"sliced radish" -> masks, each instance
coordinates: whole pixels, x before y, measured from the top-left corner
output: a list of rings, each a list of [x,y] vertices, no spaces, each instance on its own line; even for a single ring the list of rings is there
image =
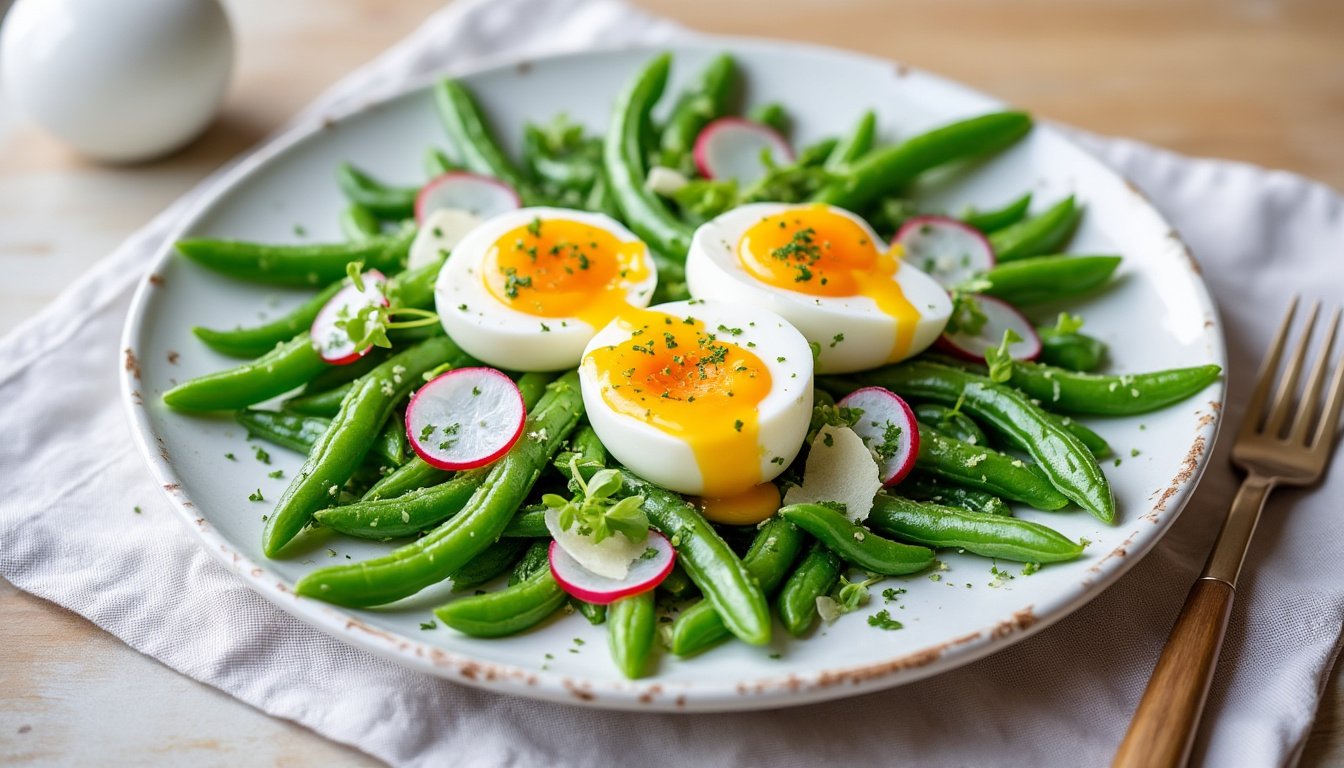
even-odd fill
[[[787,141],[770,127],[737,117],[723,117],[710,122],[698,135],[693,148],[695,164],[702,175],[711,179],[733,179],[741,185],[750,184],[766,176],[767,167],[763,160],[763,153],[768,151],[776,162],[791,162],[795,157]]]
[[[1029,320],[1010,304],[989,296],[975,295],[974,299],[979,305],[987,320],[978,333],[945,333],[936,341],[937,348],[968,361],[984,363],[986,351],[998,347],[1002,341],[1006,330],[1014,330],[1022,340],[1009,345],[1009,356],[1015,360],[1035,360],[1041,352],[1041,342],[1039,336]]]
[[[390,304],[382,291],[388,279],[378,270],[370,270],[360,275],[365,289],[361,292],[352,284],[346,286],[329,300],[318,313],[310,327],[310,336],[319,355],[324,361],[334,365],[346,365],[354,362],[368,353],[372,347],[358,349],[344,328],[337,326],[338,322],[354,317],[360,310],[368,306],[386,305]]]
[[[660,533],[651,530],[642,550],[647,556],[638,556],[630,565],[625,577],[621,579],[613,579],[598,575],[585,568],[554,540],[549,546],[549,562],[552,573],[560,587],[574,597],[591,603],[605,605],[624,597],[642,593],[657,587],[671,571],[677,555],[670,541]]]
[[[407,406],[405,420],[409,442],[415,452],[428,464],[444,470],[466,470],[489,464],[502,456],[517,442],[524,428],[526,410],[520,390],[509,377],[496,369],[481,367],[452,369],[431,380],[417,391]]]
[[[932,276],[945,287],[952,288],[993,267],[996,262],[992,246],[983,234],[963,222],[944,216],[924,215],[910,218],[899,229],[892,243],[903,245],[906,261]]]
[[[889,390],[879,387],[864,387],[851,393],[839,401],[839,406],[861,410],[862,414],[852,428],[877,456],[880,477],[884,485],[890,486],[900,482],[913,469],[920,445],[919,432],[914,412],[902,398]]]
[[[487,176],[466,172],[454,171],[437,176],[420,189],[415,202],[415,216],[418,223],[423,223],[428,215],[439,208],[452,208],[466,211],[482,218],[486,218],[522,207],[521,199],[516,191],[506,183]]]

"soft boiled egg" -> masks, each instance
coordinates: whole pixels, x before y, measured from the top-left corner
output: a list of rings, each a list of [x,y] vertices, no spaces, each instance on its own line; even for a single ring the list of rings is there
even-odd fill
[[[738,207],[701,226],[693,237],[685,269],[689,290],[695,298],[750,304],[775,312],[796,327],[818,350],[817,373],[852,372],[906,359],[924,350],[940,336],[953,309],[946,291],[933,278],[902,260],[899,246],[887,248],[863,219],[850,212],[827,205],[762,203]]]
[[[632,233],[609,216],[565,209],[536,207],[520,209],[497,215],[471,228],[453,248],[439,274],[435,291],[437,310],[445,330],[467,353],[489,365],[521,371],[550,371],[576,367],[590,338],[628,307],[646,307],[657,283],[656,268],[646,246]]]
[[[641,476],[676,492],[700,496],[725,497],[746,493],[779,475],[795,458],[808,431],[813,395],[813,358],[805,338],[780,316],[754,307],[693,300],[625,310],[590,341],[579,368],[582,394],[589,422],[616,459]]]

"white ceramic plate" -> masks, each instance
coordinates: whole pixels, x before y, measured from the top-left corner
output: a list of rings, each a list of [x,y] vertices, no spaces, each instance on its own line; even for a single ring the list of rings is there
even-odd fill
[[[267,560],[259,551],[263,517],[271,505],[247,500],[258,487],[273,502],[288,482],[266,477],[276,467],[291,477],[302,457],[272,448],[273,466],[258,463],[242,429],[226,418],[189,417],[166,411],[158,397],[174,383],[232,365],[192,338],[191,326],[230,327],[280,313],[303,298],[302,294],[233,283],[175,258],[165,249],[135,299],[125,332],[124,353],[139,361],[124,374],[124,402],[151,470],[203,545],[273,603],[325,632],[413,668],[463,682],[521,695],[600,707],[684,711],[757,709],[834,698],[905,683],[975,660],[1046,627],[1095,596],[1149,550],[1174,520],[1201,474],[1217,430],[1222,385],[1160,413],[1096,424],[1123,461],[1105,466],[1118,499],[1119,523],[1107,528],[1085,514],[1018,513],[1093,542],[1082,559],[1022,577],[1019,564],[1002,564],[1017,577],[994,587],[988,560],[948,552],[937,582],[925,574],[889,583],[908,589],[895,606],[874,603],[799,641],[778,628],[772,644],[758,648],[732,642],[688,661],[664,655],[650,678],[631,682],[619,676],[608,656],[604,629],[571,615],[514,638],[475,641],[443,628],[425,631],[419,625],[447,595],[434,588],[387,610],[351,611],[294,596],[290,585],[316,567],[378,555],[391,545],[331,538],[283,560]],[[1225,361],[1219,324],[1195,263],[1173,230],[1132,186],[1048,126],[1038,126],[1026,141],[967,174],[926,186],[924,201],[956,212],[967,204],[995,205],[1032,189],[1039,205],[1075,192],[1088,209],[1072,248],[1075,252],[1119,252],[1126,258],[1113,288],[1072,308],[1087,316],[1087,329],[1110,344],[1115,371],[1135,371]],[[423,150],[444,143],[429,92],[423,87],[337,120],[240,163],[219,191],[183,221],[178,236],[214,236],[267,241],[338,240],[336,217],[343,204],[332,175],[338,162],[348,159],[386,179],[418,182]],[[995,99],[895,63],[827,49],[753,41],[709,40],[676,45],[674,90],[717,51],[732,50],[745,72],[748,102],[780,101],[790,107],[797,144],[843,132],[864,108],[875,108],[886,141],[951,120],[1002,108]],[[599,130],[606,126],[610,101],[653,50],[637,49],[569,55],[481,71],[466,77],[506,143],[516,150],[523,123],[563,112]],[[901,631],[884,631],[868,626],[866,617],[884,607],[906,625]]]

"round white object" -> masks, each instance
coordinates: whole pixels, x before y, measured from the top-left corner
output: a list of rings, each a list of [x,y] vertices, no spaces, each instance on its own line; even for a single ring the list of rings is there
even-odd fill
[[[589,343],[578,370],[586,416],[600,439],[616,460],[642,477],[664,487],[688,495],[733,496],[778,476],[797,456],[808,430],[813,404],[813,360],[806,339],[780,316],[752,305],[692,300],[660,304],[649,309],[661,316],[702,322],[706,329],[718,329],[719,340],[741,347],[756,355],[769,375],[770,388],[757,404],[740,397],[732,412],[720,410],[700,419],[694,431],[682,434],[659,425],[665,421],[667,400],[653,398],[642,416],[613,407],[606,396],[616,388],[646,386],[631,378],[632,371],[604,370],[595,353],[642,339],[652,356],[666,357],[697,354],[689,343],[669,350],[670,344],[659,341],[661,324],[636,327],[617,318],[597,333]],[[744,423],[755,424],[751,430],[742,430]]]
[[[866,370],[916,355],[934,342],[945,328],[952,306],[945,289],[929,276],[910,263],[901,263],[893,275],[872,274],[865,279],[894,282],[918,316],[908,328],[901,325],[906,322],[884,312],[872,298],[863,295],[831,296],[809,294],[760,281],[744,267],[739,257],[744,233],[764,219],[815,206],[811,204],[755,203],[737,207],[700,226],[693,236],[686,264],[686,282],[694,298],[756,306],[780,315],[800,331],[817,349],[816,373],[823,374]],[[840,208],[825,206],[832,215],[852,221],[874,243],[880,242],[870,225],[857,215]],[[894,357],[892,350],[900,332],[909,333],[910,343],[901,355]]]
[[[0,66],[10,101],[44,129],[82,153],[102,161],[131,162],[149,159],[174,150],[195,137],[210,123],[224,95],[233,64],[233,36],[229,21],[217,0],[18,0],[9,12],[0,35]]]
[[[470,229],[450,252],[436,280],[435,295],[437,311],[445,331],[469,355],[489,365],[515,371],[555,371],[576,367],[588,342],[611,318],[605,317],[595,325],[576,315],[541,315],[519,310],[522,303],[507,303],[488,288],[484,278],[502,237],[534,222],[542,229],[554,221],[583,227],[590,231],[607,233],[620,245],[638,245],[630,263],[642,266],[642,278],[626,277],[624,272],[590,296],[596,306],[605,290],[620,294],[621,306],[647,307],[657,283],[657,269],[646,247],[632,232],[607,215],[560,208],[534,207],[499,214]],[[544,294],[552,289],[539,285],[524,289],[524,295]]]

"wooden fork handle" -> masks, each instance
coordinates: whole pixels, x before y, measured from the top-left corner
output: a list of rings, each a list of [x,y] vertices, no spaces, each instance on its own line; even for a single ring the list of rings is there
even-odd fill
[[[1219,579],[1204,577],[1195,582],[1165,646],[1126,735],[1114,759],[1113,768],[1174,768],[1186,764],[1215,669],[1228,621],[1235,591],[1231,585]]]

